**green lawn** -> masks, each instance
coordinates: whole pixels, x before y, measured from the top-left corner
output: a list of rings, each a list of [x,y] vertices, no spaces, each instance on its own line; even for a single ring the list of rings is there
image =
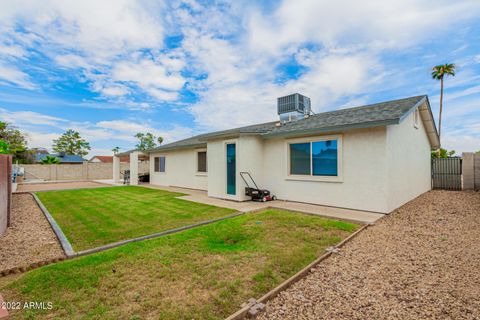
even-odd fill
[[[44,267],[29,272],[0,289],[5,301],[53,301],[53,309],[44,311],[13,311],[13,318],[41,319],[45,318],[96,319],[222,319],[237,310],[242,303],[252,296],[257,298],[300,270],[317,257],[325,253],[324,249],[339,242],[358,228],[355,224],[295,213],[271,209],[238,217],[159,238],[130,244],[110,250]]]
[[[233,214],[234,210],[187,201],[175,198],[183,194],[136,186],[125,186],[123,187],[110,187],[90,189],[37,192],[38,197],[56,220],[76,251],[83,250],[123,240],[137,237],[192,224],[210,219],[222,217]]]

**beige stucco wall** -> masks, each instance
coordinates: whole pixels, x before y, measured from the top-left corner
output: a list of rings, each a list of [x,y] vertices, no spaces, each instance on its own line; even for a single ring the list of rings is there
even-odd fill
[[[154,153],[150,154],[150,184],[169,186],[175,186],[203,190],[207,190],[207,174],[203,173],[197,173],[197,152],[206,149],[186,149],[160,153]],[[154,158],[160,156],[166,156],[165,165],[166,169],[164,173],[154,172]],[[210,160],[207,152],[207,163]]]
[[[418,121],[418,127],[414,126],[414,114],[412,113],[398,125],[392,125],[387,127],[387,154],[388,200],[388,211],[392,211],[421,194],[431,189],[431,147],[424,127],[422,121]]]
[[[388,213],[387,196],[386,169],[385,149],[386,145],[386,127],[377,128],[347,131],[341,135],[343,141],[342,146],[341,164],[342,168],[340,181],[331,182],[327,181],[310,181],[290,179],[287,175],[287,139],[266,140],[264,151],[264,182],[262,186],[268,189],[280,199],[339,207]]]
[[[209,175],[208,179],[208,195],[214,197],[223,198],[240,201],[250,200],[245,195],[245,184],[240,176],[240,172],[245,171],[249,172],[260,187],[263,181],[263,145],[264,141],[260,138],[255,136],[241,136],[237,138],[224,140],[209,141],[207,146],[208,166]],[[226,195],[226,143],[236,143],[236,195]]]
[[[249,200],[244,194],[245,185],[239,174],[242,170],[250,172],[260,187],[269,190],[280,199],[286,200],[385,213],[389,212],[424,192],[430,190],[430,145],[421,120],[418,129],[414,127],[412,114],[400,124],[391,126],[352,130],[341,133],[291,139],[278,138],[265,140],[255,136],[241,136],[233,139],[209,141],[207,145],[208,177],[196,175],[196,149],[166,152],[166,173],[153,173],[153,157],[163,154],[152,154],[150,159],[151,183],[208,190],[208,196],[240,201]],[[339,177],[293,177],[288,175],[288,143],[304,139],[321,139],[327,136],[339,138]],[[237,175],[236,183],[237,195],[226,195],[226,143],[236,143],[237,153],[236,163]]]

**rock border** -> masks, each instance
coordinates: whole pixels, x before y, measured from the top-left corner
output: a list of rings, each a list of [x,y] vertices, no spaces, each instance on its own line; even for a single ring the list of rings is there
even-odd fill
[[[30,265],[21,267],[16,267],[0,271],[0,278],[10,275],[23,273],[31,270],[51,264],[66,260],[69,257],[61,256],[60,257],[43,260],[39,262],[31,263]]]
[[[29,192],[33,197],[46,218],[55,234],[61,245],[67,257],[72,257],[75,253],[71,244],[53,217],[34,192]]]
[[[280,284],[276,287],[265,294],[260,299],[251,298],[241,306],[239,310],[229,316],[224,320],[239,320],[243,319],[254,318],[259,315],[260,312],[264,311],[266,302],[272,299],[280,293],[309,274],[316,266],[329,257],[339,251],[341,247],[354,238],[361,232],[370,226],[375,225],[375,223],[370,223],[364,225],[359,229],[353,233],[336,245],[325,249],[327,252],[316,259],[304,268],[291,277]]]

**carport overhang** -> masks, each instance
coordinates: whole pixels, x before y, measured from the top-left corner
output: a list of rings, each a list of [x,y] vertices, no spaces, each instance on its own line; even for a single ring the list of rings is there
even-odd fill
[[[120,181],[120,157],[130,156],[129,157],[130,183],[130,185],[138,185],[139,162],[150,159],[148,153],[136,149],[134,150],[130,150],[125,152],[119,153],[114,154],[113,159],[113,177],[114,183],[118,183],[122,181]]]

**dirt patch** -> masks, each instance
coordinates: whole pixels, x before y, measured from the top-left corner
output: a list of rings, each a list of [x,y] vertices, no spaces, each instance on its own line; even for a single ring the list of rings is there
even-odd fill
[[[37,263],[42,261],[65,256],[61,248],[59,243],[48,222],[33,198],[30,194],[14,194],[12,201],[12,227],[7,229],[6,233],[0,237],[0,271],[18,267],[25,267],[33,263]]]
[[[414,200],[378,222],[375,226],[369,228],[343,247],[340,252],[327,259],[305,278],[295,284],[267,304],[267,312],[261,315],[260,319],[480,319],[480,249],[478,231],[480,227],[480,192],[431,191]]]
[[[81,181],[77,182],[69,182],[47,183],[23,184],[18,185],[17,192],[34,192],[39,191],[60,190],[68,189],[89,188],[93,188],[104,187],[109,186],[104,184],[88,181]]]

